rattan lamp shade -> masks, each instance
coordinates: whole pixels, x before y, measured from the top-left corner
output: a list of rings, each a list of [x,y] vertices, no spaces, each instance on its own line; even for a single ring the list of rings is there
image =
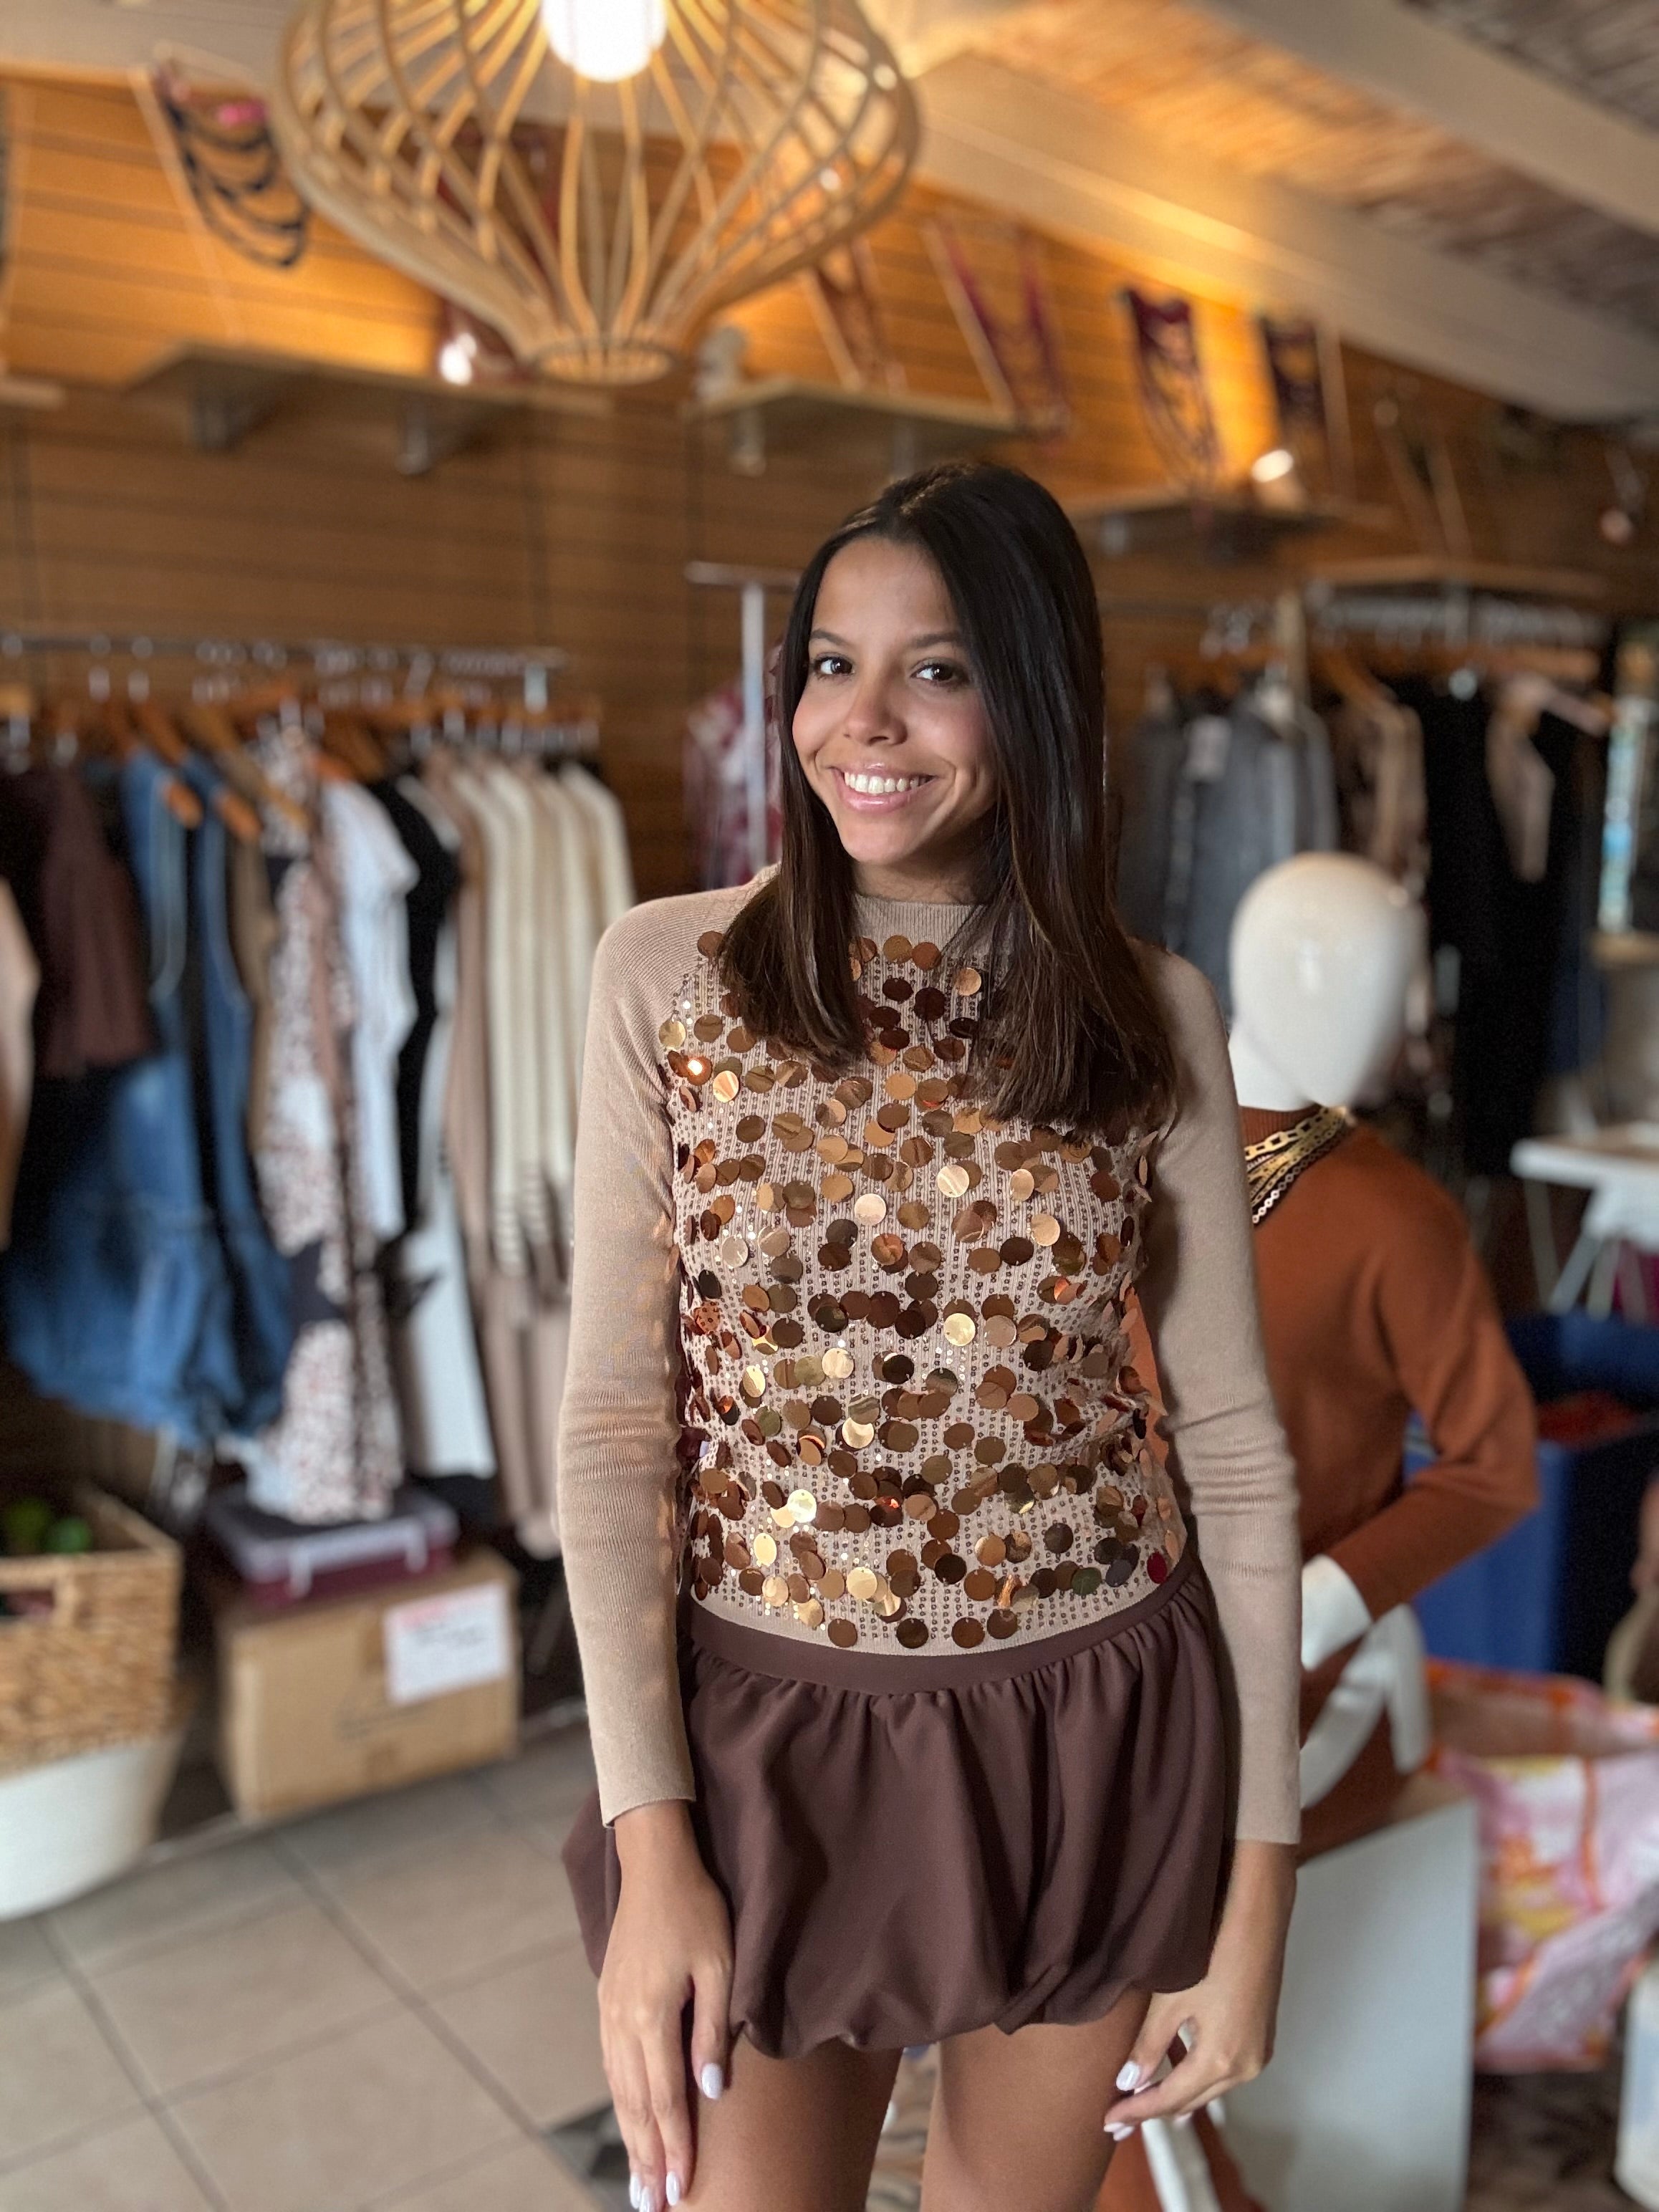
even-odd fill
[[[902,186],[918,143],[916,105],[888,49],[851,0],[667,0],[665,36],[644,71],[614,85],[578,77],[550,51],[538,0],[303,0],[285,35],[271,114],[289,169],[307,199],[371,251],[497,327],[526,365],[556,376],[613,384],[644,380],[666,370],[713,310],[781,280],[875,220]]]

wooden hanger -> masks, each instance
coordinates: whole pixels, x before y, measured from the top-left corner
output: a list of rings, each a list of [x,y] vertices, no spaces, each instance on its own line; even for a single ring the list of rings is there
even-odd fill
[[[112,695],[104,705],[100,720],[102,732],[118,761],[127,762],[140,750],[139,740],[127,702],[118,695]],[[203,817],[201,805],[193,789],[172,775],[163,780],[161,788],[163,802],[185,829],[193,830],[199,826]]]
[[[342,710],[325,710],[322,746],[358,781],[368,783],[383,780],[390,769],[385,753],[360,715]]]
[[[244,746],[231,714],[223,706],[210,702],[195,702],[185,710],[187,726],[227,779],[232,790],[225,795],[240,797],[242,807],[241,819],[252,821],[255,839],[259,834],[258,809],[273,812],[307,836],[313,826],[304,806],[273,785]],[[229,816],[223,815],[228,826],[235,828]]]

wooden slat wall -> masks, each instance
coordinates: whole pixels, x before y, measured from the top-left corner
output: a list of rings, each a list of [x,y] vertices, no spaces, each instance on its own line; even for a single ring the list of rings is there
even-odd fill
[[[683,566],[691,556],[793,567],[884,472],[869,443],[775,456],[758,479],[730,471],[721,434],[683,422],[684,379],[619,397],[608,416],[520,416],[422,479],[401,479],[392,467],[390,432],[319,391],[279,412],[228,455],[192,451],[176,410],[122,396],[119,389],[182,340],[246,344],[341,363],[429,372],[440,319],[436,301],[324,225],[293,272],[263,272],[208,236],[180,204],[129,90],[35,82],[11,85],[12,236],[0,290],[0,348],[15,372],[71,380],[71,404],[55,415],[0,417],[0,617],[115,629],[562,645],[574,655],[576,682],[604,699],[607,769],[628,809],[642,890],[667,891],[685,881],[678,769],[685,707],[737,664],[736,599],[688,588]],[[1419,378],[1413,404],[1449,434],[1477,550],[1491,556],[1603,568],[1631,604],[1652,604],[1651,556],[1607,556],[1594,527],[1611,487],[1596,441],[1565,439],[1556,470],[1516,479],[1492,459],[1489,402]],[[1010,453],[1064,492],[1158,482],[1163,471],[1140,415],[1117,293],[1133,269],[1052,240],[1043,249],[1077,419],[1066,438]],[[872,239],[892,343],[915,390],[983,397],[927,253],[923,225],[946,203],[919,188]],[[1251,321],[1238,303],[1200,297],[1198,325],[1218,422],[1235,469],[1273,441],[1268,398]],[[803,291],[791,284],[739,310],[751,371],[832,378]],[[1103,563],[1102,583],[1118,594],[1228,600],[1270,591],[1285,564],[1219,570],[1192,557]],[[1114,726],[1136,712],[1150,658],[1192,664],[1201,623],[1143,618],[1108,626]],[[1372,402],[1402,381],[1388,363],[1348,356],[1361,499],[1390,507],[1392,483],[1370,425]],[[1318,542],[1320,554],[1413,550],[1403,520],[1381,531]]]

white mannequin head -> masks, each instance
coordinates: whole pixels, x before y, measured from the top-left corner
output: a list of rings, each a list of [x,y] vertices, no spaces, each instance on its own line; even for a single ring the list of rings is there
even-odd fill
[[[1240,1104],[1282,1112],[1306,1104],[1347,1105],[1362,1097],[1391,1065],[1406,1033],[1407,992],[1421,957],[1424,917],[1405,890],[1376,866],[1352,855],[1310,853],[1269,870],[1254,884],[1238,907],[1231,931],[1230,964],[1234,1015],[1230,1051]]]

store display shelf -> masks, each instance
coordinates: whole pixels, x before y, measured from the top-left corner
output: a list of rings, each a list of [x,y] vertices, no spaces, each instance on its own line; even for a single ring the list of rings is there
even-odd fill
[[[1051,426],[987,403],[908,392],[844,387],[781,375],[735,384],[727,390],[686,403],[687,420],[726,426],[729,465],[738,474],[763,474],[769,455],[832,442],[842,448],[861,435],[884,444],[895,477],[929,462],[1007,441],[1042,435]]]
[[[1259,557],[1281,541],[1372,520],[1371,514],[1345,501],[1310,501],[1293,506],[1264,502],[1248,484],[1206,493],[1164,484],[1085,493],[1066,500],[1067,511],[1080,533],[1109,559],[1138,553],[1201,551],[1212,560],[1232,561]]]
[[[202,451],[230,452],[283,407],[319,404],[388,428],[393,437],[393,464],[399,475],[422,476],[510,417],[534,410],[599,417],[611,411],[606,393],[549,382],[457,385],[437,378],[256,349],[191,343],[171,349],[125,388],[131,398],[183,404],[191,442]]]
[[[55,410],[65,404],[65,389],[61,384],[46,380],[15,375],[0,371],[0,412],[43,412]]]
[[[1335,590],[1380,590],[1431,587],[1506,595],[1517,599],[1553,599],[1599,602],[1608,597],[1608,580],[1592,571],[1477,560],[1462,556],[1417,555],[1349,559],[1311,566],[1307,580]]]

